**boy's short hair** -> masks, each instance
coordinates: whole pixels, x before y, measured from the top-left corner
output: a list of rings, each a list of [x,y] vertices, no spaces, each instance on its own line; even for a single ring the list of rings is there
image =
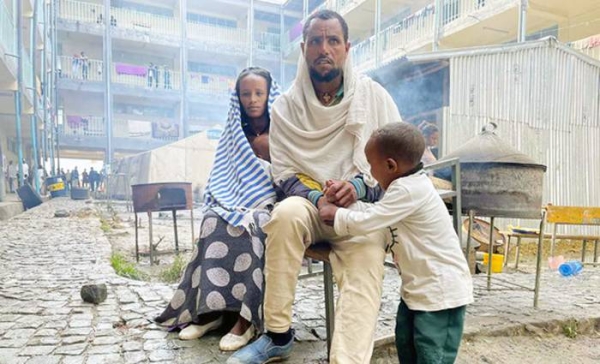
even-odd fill
[[[394,122],[385,125],[375,131],[372,135],[381,154],[388,158],[392,158],[398,162],[405,163],[415,167],[421,161],[425,148],[425,140],[418,128],[409,123],[403,122]]]

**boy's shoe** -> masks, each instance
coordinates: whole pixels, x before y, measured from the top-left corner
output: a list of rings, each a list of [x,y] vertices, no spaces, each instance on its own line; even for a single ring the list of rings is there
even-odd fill
[[[264,334],[257,340],[236,352],[227,360],[226,364],[262,364],[285,360],[290,356],[294,341],[294,330],[292,330],[292,338],[288,343],[282,346],[278,346],[274,345],[271,339],[268,335]]]

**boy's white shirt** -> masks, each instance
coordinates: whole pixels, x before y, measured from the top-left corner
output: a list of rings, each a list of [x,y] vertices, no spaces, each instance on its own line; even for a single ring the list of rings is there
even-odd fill
[[[473,302],[473,291],[471,275],[457,236],[454,230],[446,208],[430,180],[424,172],[394,180],[387,189],[383,198],[375,204],[359,203],[354,204],[351,209],[338,209],[334,221],[334,228],[338,235],[362,235],[382,229],[395,230],[391,250],[398,264],[402,279],[401,294],[402,299],[411,310],[426,311],[436,311],[460,307]]]

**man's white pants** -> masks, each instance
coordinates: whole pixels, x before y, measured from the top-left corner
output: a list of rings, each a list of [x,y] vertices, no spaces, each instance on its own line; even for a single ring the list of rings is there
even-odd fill
[[[276,206],[269,221],[262,229],[267,233],[265,271],[266,286],[264,301],[265,328],[274,333],[285,333],[291,326],[293,305],[297,280],[301,269],[305,249],[315,242],[325,240],[331,242],[332,248],[329,258],[339,290],[339,296],[336,307],[335,326],[331,350],[330,363],[346,364],[353,363],[369,363],[373,349],[374,334],[381,300],[385,253],[384,244],[386,236],[385,230],[365,236],[338,236],[332,227],[325,225],[320,221],[317,208],[309,201],[300,197],[289,197]]]

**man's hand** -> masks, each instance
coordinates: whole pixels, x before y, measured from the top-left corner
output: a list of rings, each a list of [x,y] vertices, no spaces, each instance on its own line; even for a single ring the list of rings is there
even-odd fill
[[[357,201],[358,196],[356,190],[352,184],[348,181],[328,180],[326,183],[326,187],[324,191],[326,197],[328,202],[335,204],[337,206],[346,208],[352,204]]]
[[[322,221],[329,226],[333,226],[335,217],[338,208],[335,204],[330,203],[323,197],[318,201],[319,211],[319,215]]]

